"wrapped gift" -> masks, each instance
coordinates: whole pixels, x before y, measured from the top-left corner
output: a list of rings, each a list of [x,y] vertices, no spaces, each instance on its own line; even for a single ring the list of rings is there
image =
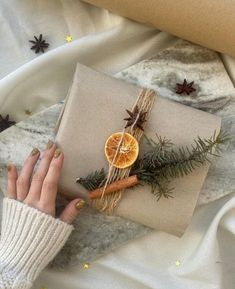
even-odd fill
[[[93,70],[78,63],[72,84],[63,109],[57,124],[56,142],[63,150],[65,158],[59,189],[60,193],[72,197],[80,196],[84,197],[88,192],[76,182],[77,177],[83,177],[98,169],[103,168],[108,172],[108,163],[104,151],[105,143],[109,136],[116,132],[122,131],[124,124],[123,120],[127,117],[126,109],[131,109],[140,93],[141,88]],[[182,235],[190,221],[197,202],[198,196],[210,166],[206,164],[184,177],[175,179],[170,183],[174,189],[173,198],[161,198],[158,202],[147,185],[138,186],[134,188],[126,190],[112,213],[143,224],[147,226],[177,235]],[[208,138],[220,130],[221,120],[216,116],[163,98],[156,94],[143,132],[150,138],[154,138],[156,133],[161,136],[168,138],[178,146],[190,146],[197,137]],[[142,148],[140,140],[140,149]]]
[[[116,1],[104,0],[85,0],[85,1],[100,7],[105,8],[115,13],[128,18],[154,26],[161,30],[204,46],[230,55],[235,57],[235,34],[233,33],[235,25],[235,1],[220,1],[202,0],[196,1],[192,0],[176,1],[150,0],[141,1],[131,0],[120,0]]]

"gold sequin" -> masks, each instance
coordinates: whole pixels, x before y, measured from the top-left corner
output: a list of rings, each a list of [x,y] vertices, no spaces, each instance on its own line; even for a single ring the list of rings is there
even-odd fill
[[[66,36],[66,41],[69,42],[67,43],[72,42],[73,38],[71,35],[67,35],[69,36]]]
[[[84,269],[89,269],[90,268],[90,264],[88,263],[84,263],[83,266]]]
[[[178,268],[181,264],[182,263],[178,260],[177,261],[176,259],[175,264]]]

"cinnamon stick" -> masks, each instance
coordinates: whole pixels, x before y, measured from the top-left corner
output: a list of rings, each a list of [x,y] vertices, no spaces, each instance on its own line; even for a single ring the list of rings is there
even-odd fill
[[[118,181],[116,181],[108,185],[107,185],[104,195],[114,193],[112,192],[120,191],[120,190],[134,186],[140,183],[140,182],[136,175],[133,175]],[[103,187],[101,187],[88,193],[89,199],[97,199],[101,197],[103,192]],[[74,196],[70,196],[62,194],[67,200],[73,200],[74,198]]]
[[[140,182],[136,175],[134,175],[114,182],[108,185],[107,186],[105,190],[104,195],[110,194],[117,191],[137,185]],[[89,192],[89,197],[92,201],[92,199],[96,199],[101,197],[103,192],[103,187],[102,187],[95,190]]]

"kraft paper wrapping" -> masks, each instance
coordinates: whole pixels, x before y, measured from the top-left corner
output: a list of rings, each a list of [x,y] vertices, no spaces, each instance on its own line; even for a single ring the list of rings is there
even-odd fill
[[[112,133],[121,131],[125,124],[123,120],[127,115],[125,110],[133,107],[141,88],[93,70],[85,66],[78,64],[72,85],[69,92],[64,109],[58,121],[56,141],[59,147],[61,147],[65,155],[65,159],[59,189],[61,193],[76,196],[84,196],[87,192],[79,185],[75,181],[77,177],[83,177],[92,172],[103,167],[108,171],[108,164],[104,152],[104,145],[106,140]],[[158,203],[148,186],[140,186],[125,191],[120,202],[114,213],[153,228],[168,232],[177,235],[181,235],[189,223],[196,205],[199,193],[208,171],[208,164],[197,170],[189,176],[174,180],[171,184],[174,188],[174,198],[166,199],[162,198]],[[154,138],[156,132],[160,135],[168,138],[178,145],[191,145],[197,136],[208,138],[213,135],[215,130],[219,133],[221,122],[219,117],[165,99],[157,95],[145,130],[146,136]],[[144,149],[143,142],[140,148]]]
[[[142,1],[130,0],[118,0],[114,1],[106,0],[84,0],[84,1],[109,10],[120,15],[155,27],[161,30],[212,49],[235,57],[235,1],[205,0],[183,0],[179,1],[175,0],[146,0]]]

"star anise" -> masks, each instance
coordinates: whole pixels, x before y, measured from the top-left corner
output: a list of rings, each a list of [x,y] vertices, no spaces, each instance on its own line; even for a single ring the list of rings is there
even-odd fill
[[[0,132],[1,132],[6,129],[15,124],[15,123],[14,121],[10,121],[9,118],[9,113],[4,119],[0,113]]]
[[[141,112],[137,106],[135,106],[133,110],[133,112],[126,110],[130,117],[123,119],[127,121],[125,128],[129,127],[133,125],[133,127],[134,129],[138,127],[139,129],[144,130],[143,125],[144,122],[146,122],[146,116],[147,112]]]
[[[189,95],[193,92],[197,90],[193,87],[194,81],[193,81],[189,83],[188,83],[186,79],[185,78],[182,84],[181,83],[177,83],[176,86],[176,93],[179,94],[185,94]]]
[[[39,37],[34,36],[35,40],[36,41],[32,40],[29,40],[29,42],[33,43],[33,47],[32,45],[31,49],[36,51],[35,52],[35,53],[39,53],[40,52],[44,53],[44,49],[49,47],[49,44],[45,42],[47,41],[43,40],[43,37],[41,33]]]

